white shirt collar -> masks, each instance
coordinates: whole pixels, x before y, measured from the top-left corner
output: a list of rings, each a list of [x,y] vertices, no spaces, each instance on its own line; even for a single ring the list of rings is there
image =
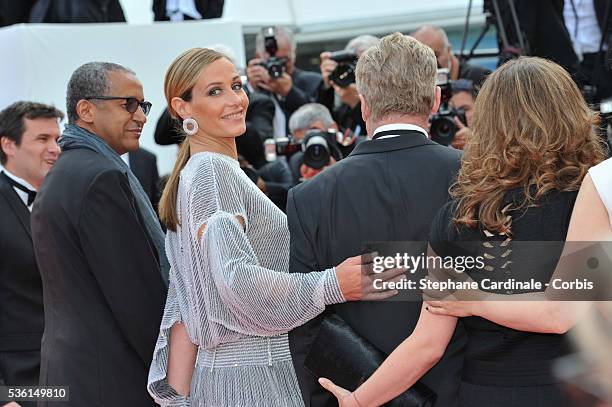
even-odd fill
[[[129,168],[130,168],[129,152],[127,153],[125,153],[120,156],[122,160],[126,163]]]
[[[419,126],[413,124],[405,123],[391,123],[393,124],[388,124],[378,127],[374,132],[373,136],[380,132],[386,131],[403,130],[411,130],[421,132],[425,137],[429,138],[428,132]],[[381,140],[381,139],[398,137],[399,135],[387,135],[377,138],[377,140]]]
[[[3,170],[7,176],[22,185],[33,191],[37,191],[37,189],[35,188],[25,180],[19,177],[18,177],[10,172],[5,168],[3,168]]]
[[[5,174],[8,177],[27,188],[33,191],[37,191],[34,187],[22,178],[18,177],[10,172],[5,168],[1,169]],[[28,199],[28,194],[20,189],[13,187],[14,191],[16,192],[19,197],[28,208],[31,212],[32,206],[33,205],[27,206]]]

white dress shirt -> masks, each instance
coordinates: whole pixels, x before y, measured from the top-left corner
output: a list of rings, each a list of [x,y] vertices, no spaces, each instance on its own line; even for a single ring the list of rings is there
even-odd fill
[[[200,13],[198,12],[194,2],[194,0],[167,0],[166,5],[166,14],[171,21],[180,21],[184,20],[184,14],[194,19],[201,19],[202,17]]]
[[[583,54],[598,52],[602,34],[598,23],[593,0],[565,0],[563,13],[565,24],[570,36],[575,51],[579,59],[583,60]]]
[[[401,130],[409,130],[421,132],[425,137],[429,138],[428,132],[419,126],[413,124],[403,123],[396,123],[392,124],[388,124],[378,127],[374,132],[373,136],[380,132],[388,131]],[[399,134],[396,135],[391,134],[382,136],[375,140],[382,140],[382,139],[398,137],[401,135]]]
[[[10,178],[16,182],[29,189],[33,191],[38,191],[33,186],[23,179],[14,175],[5,168],[3,168],[3,172]],[[28,199],[28,194],[20,189],[13,187],[13,188],[30,212],[31,211],[33,204],[29,206],[27,205]]]

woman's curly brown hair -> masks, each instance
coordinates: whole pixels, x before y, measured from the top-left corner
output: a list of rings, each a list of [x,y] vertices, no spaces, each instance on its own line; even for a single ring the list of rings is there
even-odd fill
[[[488,230],[510,235],[511,218],[501,209],[507,191],[516,188],[523,188],[525,200],[508,209],[512,210],[535,205],[538,200],[551,191],[573,191],[578,189],[589,168],[602,160],[604,156],[602,144],[595,132],[599,116],[588,107],[578,88],[570,76],[562,67],[545,59],[533,57],[522,57],[506,63],[490,75],[484,83],[476,101],[471,133],[465,148],[458,179],[451,189],[451,195],[459,201],[454,221],[458,224],[473,228],[480,226]]]

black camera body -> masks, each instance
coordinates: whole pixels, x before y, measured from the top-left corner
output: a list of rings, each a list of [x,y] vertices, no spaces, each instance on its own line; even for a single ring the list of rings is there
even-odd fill
[[[455,123],[454,118],[457,117],[465,126],[467,123],[464,110],[452,108],[448,105],[453,93],[452,82],[448,79],[449,73],[449,69],[438,69],[437,86],[441,87],[441,103],[438,112],[430,117],[430,132],[431,140],[439,144],[446,146],[451,144],[456,134],[459,129]]]
[[[301,141],[296,139],[292,137],[281,137],[271,141],[270,144],[273,144],[274,149],[268,161],[272,161],[276,159],[277,156],[291,156],[297,152],[302,151],[302,145]]]
[[[330,58],[339,64],[329,76],[329,80],[333,81],[337,85],[342,88],[347,88],[350,84],[355,83],[355,70],[358,57],[356,54],[350,51],[338,51],[331,53]]]
[[[457,126],[453,118],[457,117],[464,124],[466,124],[465,110],[461,109],[450,108],[447,103],[442,105],[437,113],[430,118],[430,133],[432,141],[442,145],[446,146],[451,144],[458,130]]]
[[[271,57],[266,60],[264,65],[268,72],[269,76],[273,79],[277,79],[282,76],[285,69],[286,61],[283,59],[275,57]]]
[[[314,169],[320,169],[329,164],[331,156],[337,161],[343,158],[342,154],[338,146],[337,131],[332,129],[325,131],[314,129],[307,132],[302,141],[291,138],[280,138],[275,140],[275,155],[278,156],[282,155],[289,156],[299,151],[303,151],[303,163],[307,166]]]
[[[303,159],[303,163],[307,166],[314,169],[320,169],[329,164],[330,158],[333,157],[338,162],[342,157],[341,153],[337,145],[337,132],[334,130],[323,131],[317,130],[312,130],[307,132],[302,142],[303,150],[304,154]]]
[[[266,51],[269,56],[262,64],[267,70],[269,75],[272,79],[276,79],[280,78],[285,70],[286,62],[285,58],[280,58],[275,55],[278,50],[278,44],[276,38],[276,29],[273,27],[267,27],[262,29],[263,39],[264,37],[264,46]]]

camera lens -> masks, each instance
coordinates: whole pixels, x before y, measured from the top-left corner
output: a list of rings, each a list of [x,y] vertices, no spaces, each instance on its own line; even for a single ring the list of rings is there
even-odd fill
[[[433,119],[431,123],[430,132],[432,140],[442,145],[449,145],[452,141],[456,133],[457,129],[452,116],[446,115],[439,115]]]
[[[316,169],[320,169],[329,163],[330,157],[330,152],[328,144],[324,137],[320,136],[312,136],[308,141],[304,153],[303,161],[305,165],[311,168]]]

